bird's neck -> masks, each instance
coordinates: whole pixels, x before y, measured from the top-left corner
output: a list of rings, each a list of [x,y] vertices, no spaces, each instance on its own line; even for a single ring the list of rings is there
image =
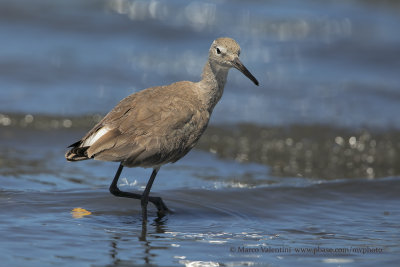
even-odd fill
[[[203,70],[202,79],[199,83],[200,92],[200,96],[205,104],[207,105],[210,112],[212,111],[215,106],[222,96],[224,88],[227,78],[229,68],[220,66],[220,65],[214,63],[209,60],[205,65]]]

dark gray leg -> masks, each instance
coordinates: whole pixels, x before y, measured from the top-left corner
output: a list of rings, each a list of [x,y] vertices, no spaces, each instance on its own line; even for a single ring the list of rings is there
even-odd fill
[[[158,166],[158,168],[154,168],[149,180],[143,193],[141,199],[142,213],[143,221],[147,221],[147,206],[149,199],[149,194],[153,183],[158,172],[159,168]]]
[[[123,197],[137,199],[141,199],[142,210],[142,214],[146,213],[146,217],[142,217],[147,220],[147,204],[149,201],[157,207],[158,211],[158,216],[161,217],[165,215],[169,210],[160,197],[153,197],[149,196],[150,191],[155,178],[159,169],[159,168],[154,169],[146,187],[142,195],[136,193],[126,192],[120,190],[117,185],[119,178],[123,168],[123,164],[120,164],[118,169],[112,182],[109,188],[110,192],[114,195],[119,197]],[[143,207],[145,207],[145,212],[143,211]]]

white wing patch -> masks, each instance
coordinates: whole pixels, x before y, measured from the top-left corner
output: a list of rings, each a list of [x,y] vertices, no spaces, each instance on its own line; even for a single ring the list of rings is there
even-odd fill
[[[95,142],[109,131],[109,129],[107,127],[103,127],[86,139],[82,145],[83,147],[86,146],[90,146],[95,143]]]

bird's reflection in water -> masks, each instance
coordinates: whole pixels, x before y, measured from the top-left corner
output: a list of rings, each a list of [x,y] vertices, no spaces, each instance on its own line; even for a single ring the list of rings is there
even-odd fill
[[[138,248],[137,244],[134,246],[132,246],[132,255],[131,260],[121,260],[122,257],[118,256],[122,250],[126,250],[126,243],[124,244],[122,243],[129,241],[134,241],[134,238],[128,240],[130,236],[126,236],[122,233],[118,232],[113,232],[110,238],[111,244],[110,243],[111,248],[109,252],[110,254],[112,264],[110,265],[117,266],[126,265],[130,266],[133,264],[141,264],[145,265],[152,264],[152,260],[155,256],[154,250],[159,250],[161,246],[152,246],[152,241],[148,237],[148,230],[150,230],[150,235],[156,234],[157,239],[158,234],[162,234],[166,232],[167,217],[158,217],[152,221],[143,220],[140,222],[141,226],[141,231],[137,231],[138,240],[140,241],[140,245],[143,249],[141,258],[142,262],[137,262],[137,258],[133,255],[138,253],[138,251],[133,251]],[[138,230],[136,227],[140,225],[138,221],[133,221],[128,223],[133,227]],[[131,237],[135,237],[132,234]],[[127,258],[125,256],[122,258]],[[132,259],[136,258],[135,260]]]
[[[155,230],[154,232],[157,233],[165,233],[165,225],[167,221],[167,217],[163,216],[157,216],[159,217],[155,218],[151,224],[151,226],[154,226]],[[145,218],[143,217],[142,220],[142,229],[141,234],[139,238],[140,241],[147,241],[147,230],[148,224],[147,213],[147,209],[142,213],[142,217],[143,216],[147,216]]]

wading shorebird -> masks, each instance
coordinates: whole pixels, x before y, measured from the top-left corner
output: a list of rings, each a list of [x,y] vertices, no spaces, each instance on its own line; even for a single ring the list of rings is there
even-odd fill
[[[174,163],[187,154],[196,144],[207,127],[213,109],[222,96],[229,69],[233,67],[240,71],[258,86],[258,81],[239,60],[240,48],[236,41],[230,38],[218,38],[213,42],[209,51],[209,56],[202,73],[202,79],[198,82],[182,81],[165,86],[151,87],[130,95],[122,100],[91,130],[80,140],[69,146],[71,149],[64,155],[68,161],[77,161],[91,159],[106,161],[121,162],[109,189],[114,196],[141,199],[143,220],[147,221],[147,205],[149,201],[156,205],[160,217],[166,214],[169,210],[160,197],[148,196],[155,178],[161,166],[168,163]],[[122,191],[118,188],[117,183],[124,166],[152,168],[152,173],[143,194]]]

